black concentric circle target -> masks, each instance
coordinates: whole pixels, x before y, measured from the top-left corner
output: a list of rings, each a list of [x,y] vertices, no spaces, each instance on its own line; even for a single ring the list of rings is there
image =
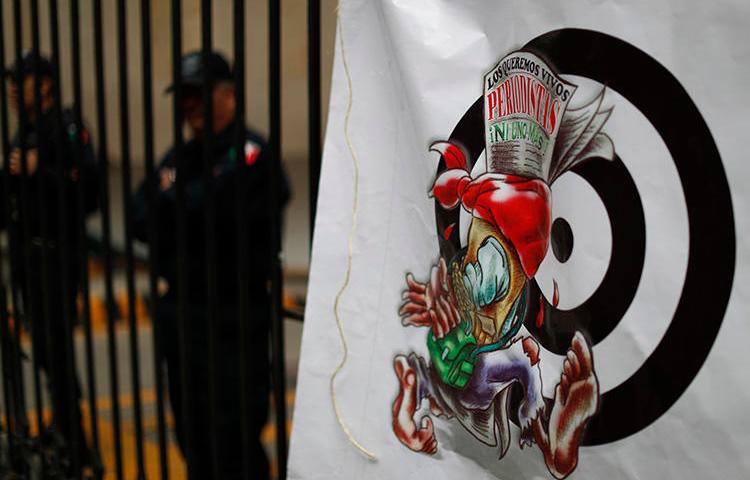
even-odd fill
[[[680,299],[669,327],[655,350],[631,377],[602,396],[600,412],[589,423],[583,445],[596,445],[616,441],[642,430],[664,414],[686,390],[706,360],[720,328],[729,299],[735,268],[735,232],[731,198],[721,159],[711,133],[696,106],[678,80],[657,61],[633,45],[601,32],[578,29],[562,29],[543,34],[527,44],[525,49],[543,58],[559,72],[592,79],[614,90],[640,110],[660,135],[668,149],[677,169],[686,203],[689,226],[688,267]],[[613,162],[596,159],[575,169],[599,194],[610,218],[613,242],[610,264],[601,285],[581,306],[569,311],[560,311],[547,304],[545,327],[539,330],[529,321],[527,326],[545,348],[556,353],[564,353],[574,332],[580,329],[595,344],[607,336],[619,323],[633,300],[643,269],[646,236],[643,210],[635,184],[624,164],[618,158]],[[482,100],[481,96],[460,120],[450,137],[451,141],[462,146],[473,165],[484,149]],[[460,232],[455,227],[447,239],[439,234],[441,255],[448,260],[460,249]],[[459,225],[459,210],[443,210],[436,202],[435,207],[438,232],[444,232],[449,225]],[[446,167],[441,160],[438,173]],[[528,318],[536,316],[533,308]]]

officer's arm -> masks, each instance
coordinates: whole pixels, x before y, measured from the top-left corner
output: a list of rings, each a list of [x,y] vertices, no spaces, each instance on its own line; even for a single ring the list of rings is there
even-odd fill
[[[169,221],[170,223],[173,210],[170,206],[173,202],[173,187],[165,191],[161,191],[158,184],[159,172],[163,169],[170,167],[172,160],[170,151],[165,157],[160,164],[156,171],[153,179],[146,178],[139,186],[134,194],[131,198],[132,230],[135,238],[143,242],[148,242],[149,213],[156,213],[162,231]],[[157,183],[153,186],[156,193],[156,204],[153,209],[150,208],[149,195],[149,181],[153,181]]]
[[[269,232],[272,227],[275,217],[276,222],[283,223],[283,210],[290,197],[290,190],[286,175],[282,168],[278,194],[279,208],[275,211],[270,208],[271,196],[272,169],[271,158],[266,149],[252,165],[243,168],[241,198],[241,203],[244,207],[244,221],[251,231]],[[249,251],[249,270],[253,279],[264,283],[270,276],[274,261],[274,253],[270,235],[250,235],[249,241],[253,244]]]

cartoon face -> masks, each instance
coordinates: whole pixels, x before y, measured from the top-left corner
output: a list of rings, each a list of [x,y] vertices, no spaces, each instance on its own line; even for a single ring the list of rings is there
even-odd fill
[[[479,345],[484,345],[496,342],[511,326],[513,308],[525,285],[526,279],[516,252],[501,232],[484,220],[474,217],[469,232],[467,250],[462,262],[456,263],[451,270],[456,297],[461,311],[469,313],[473,324],[473,333]]]

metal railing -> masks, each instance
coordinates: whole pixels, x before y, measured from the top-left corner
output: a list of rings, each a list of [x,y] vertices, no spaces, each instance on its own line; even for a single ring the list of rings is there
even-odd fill
[[[82,24],[80,0],[48,0],[44,26],[38,0],[31,0],[27,10],[21,0],[2,0],[0,11],[0,66],[15,62],[14,77],[3,76],[0,98],[0,141],[2,145],[2,206],[7,242],[0,263],[0,333],[3,413],[0,419],[0,478],[125,478],[127,470],[139,478],[170,478],[175,423],[183,421],[185,461],[189,470],[197,454],[209,456],[214,478],[220,478],[215,363],[217,326],[220,304],[217,288],[216,190],[211,75],[203,75],[202,95],[206,135],[202,141],[202,184],[205,189],[204,231],[191,231],[187,208],[186,159],[183,114],[179,101],[182,90],[183,1],[170,0],[172,101],[171,114],[175,181],[174,248],[164,252],[158,226],[165,221],[159,208],[159,168],[155,160],[155,138],[162,134],[154,119],[154,73],[152,1],[140,0],[139,31],[128,30],[127,16],[136,3],[116,0],[116,58],[107,58],[102,0],[89,0],[90,24]],[[249,265],[248,243],[251,235],[269,234],[270,256],[270,315],[268,333],[272,401],[274,408],[276,477],[286,478],[287,436],[284,317],[302,321],[301,314],[284,310],[281,223],[283,196],[282,146],[281,3],[277,0],[268,0],[268,159],[271,165],[268,183],[269,232],[252,231],[244,211],[248,194],[246,173],[235,174],[237,265]],[[156,313],[161,299],[157,268],[147,268],[147,290],[152,328],[151,363],[140,363],[144,347],[137,310],[139,260],[134,249],[131,130],[134,125],[142,128],[144,167],[147,204],[148,246],[145,266],[154,266],[169,255],[176,255],[178,348],[181,361],[180,379],[183,416],[169,425],[163,346]],[[106,362],[98,363],[91,307],[90,245],[85,216],[87,192],[82,178],[89,141],[83,118],[83,77],[93,76],[96,178],[99,214],[101,218],[100,251],[106,320]],[[321,142],[321,9],[319,0],[308,0],[308,94],[310,229],[312,238],[320,172]],[[198,333],[206,335],[209,406],[206,417],[211,433],[208,452],[194,452],[196,438],[191,438],[190,351],[187,343]],[[246,147],[246,1],[233,0],[231,19],[236,109],[232,147],[239,160]],[[114,101],[106,91],[105,62],[116,62],[120,168],[124,246],[113,246],[113,197],[109,183],[111,169],[108,110]],[[191,332],[188,259],[188,237],[201,235],[205,242],[205,332]],[[154,380],[158,469],[147,470],[142,389],[144,374],[150,370]],[[253,307],[250,296],[239,294],[237,300],[239,378],[246,380],[250,351],[247,342]],[[114,282],[117,258],[124,259],[126,303],[127,364],[118,350],[118,311]],[[11,83],[22,87],[28,74],[32,74],[34,96],[33,121],[21,105],[12,117],[7,91]],[[205,65],[213,48],[212,1],[200,0],[201,58]],[[242,449],[246,452],[251,442],[248,381],[241,382],[239,403]],[[52,112],[47,110],[40,36],[45,31],[50,45]],[[63,110],[61,64],[64,51],[71,73],[72,106]],[[106,377],[109,432],[102,431],[102,399],[97,397],[97,382]],[[76,370],[77,348],[85,364],[85,398],[80,398]],[[52,150],[30,145],[26,140],[32,132],[38,137],[53,133]],[[61,5],[69,6],[69,42],[61,43]],[[238,292],[249,292],[252,272],[237,267]],[[120,377],[122,370],[129,378],[132,401],[124,408]],[[136,34],[140,39],[140,64],[130,64],[128,51]],[[130,95],[137,91],[142,100],[142,117],[131,115]],[[254,479],[248,454],[237,478]],[[92,50],[92,71],[84,71],[81,49]],[[123,443],[125,421],[132,426],[134,449]],[[29,49],[36,60],[32,73],[21,69]],[[142,70],[141,86],[130,85],[130,69]],[[92,45],[82,45],[81,31],[91,34]],[[41,119],[50,116],[51,131],[42,131]],[[61,431],[59,419],[67,416],[68,431]],[[53,167],[43,182],[40,168]],[[12,159],[20,160],[20,172],[12,170]],[[12,44],[13,60],[7,57],[5,48]],[[36,148],[37,161],[28,156]],[[81,341],[73,341],[76,328]]]

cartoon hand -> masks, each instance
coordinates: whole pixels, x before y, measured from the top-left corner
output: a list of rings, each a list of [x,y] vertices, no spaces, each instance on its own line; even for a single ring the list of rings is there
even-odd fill
[[[431,326],[431,321],[430,310],[432,303],[429,292],[428,285],[416,281],[410,272],[406,277],[408,289],[404,291],[402,297],[405,301],[399,311],[403,325],[420,326]]]
[[[460,315],[456,307],[456,303],[452,294],[446,261],[441,258],[437,266],[432,268],[430,287],[432,287],[432,295],[434,307],[431,312],[433,334],[438,338],[442,338],[459,324],[461,320]]]
[[[403,292],[403,299],[407,301],[402,306],[399,313],[402,317],[403,325],[422,326],[431,326],[434,334],[437,338],[442,338],[460,323],[460,316],[453,300],[446,261],[441,258],[437,265],[432,268],[430,283],[424,284],[415,281],[411,274],[407,274],[407,283],[409,290]]]
[[[508,292],[510,280],[507,257],[504,249],[497,239],[489,236],[477,250],[477,262],[465,265],[464,284],[475,305],[480,308],[502,299]]]

